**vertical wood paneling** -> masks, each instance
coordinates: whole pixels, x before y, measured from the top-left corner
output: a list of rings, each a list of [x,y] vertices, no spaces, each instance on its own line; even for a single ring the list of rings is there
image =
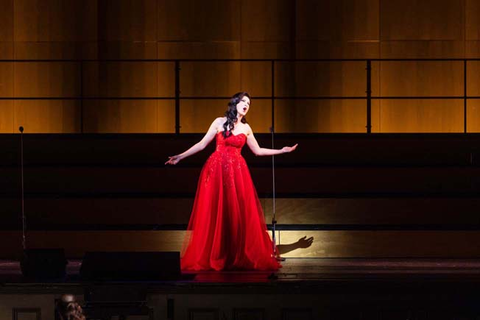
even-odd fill
[[[14,39],[13,35],[14,33],[13,16],[14,0],[0,0],[0,8],[2,8],[0,11],[0,42],[12,42]]]
[[[14,95],[13,84],[13,72],[14,68],[13,63],[9,62],[0,62],[0,97],[11,97]]]
[[[191,0],[169,1],[171,0],[157,0],[158,9],[157,41],[238,41],[240,38],[240,33],[242,21],[240,21],[240,0],[232,0],[228,1],[216,0],[201,1]]]
[[[257,42],[288,41],[293,40],[293,34],[295,19],[294,13],[295,7],[295,2],[291,0],[241,0],[241,41],[248,41]]]
[[[157,62],[107,62],[98,64],[99,70],[99,95],[106,97],[156,97],[158,90],[157,83],[158,77],[157,66]]]
[[[271,100],[266,100],[256,99],[253,95],[251,103],[251,106],[246,117],[254,133],[269,133],[271,125],[272,125],[271,120]],[[264,147],[270,147],[265,145]]]
[[[241,91],[240,64],[239,62],[183,62],[182,65],[180,84],[182,91],[182,96],[186,97],[195,96],[211,96],[230,97],[236,92]]]
[[[275,125],[278,132],[320,132],[324,133],[335,132],[343,132],[347,133],[360,132],[366,132],[365,126],[366,124],[366,111],[365,102],[361,100],[300,100],[296,101],[288,100],[281,100],[276,102]]]
[[[14,78],[14,94],[18,97],[78,97],[80,92],[80,71],[79,64],[74,62],[34,62],[30,63],[20,62],[14,64],[15,71]]]
[[[98,44],[99,48],[97,49],[99,50],[98,55],[99,59],[140,59],[138,60],[147,59],[155,59],[157,55],[157,43],[154,41],[103,41]]]
[[[365,96],[366,83],[365,62],[300,62],[296,64],[296,79],[297,87],[296,91],[297,95],[302,96]]]
[[[296,57],[300,59],[371,59],[380,58],[379,53],[379,47],[380,45],[378,41],[364,41],[366,42],[359,41],[357,42],[351,41],[296,41]]]
[[[84,105],[84,131],[94,133],[144,133],[157,132],[157,128],[158,108],[156,100],[98,100],[96,101],[91,101],[86,105]]]
[[[474,0],[383,1],[379,0],[305,1],[241,0],[200,2],[192,0],[86,0],[63,1],[57,0],[0,0],[0,58],[45,59],[111,58],[117,59],[188,58],[446,58],[478,57],[480,3]],[[85,94],[89,96],[101,95],[136,96],[174,96],[174,72],[170,65],[142,66],[135,64],[112,67],[100,64],[88,67],[84,74]],[[182,95],[212,95],[231,96],[235,91],[245,90],[256,96],[270,95],[270,72],[266,66],[244,63],[228,67],[207,65],[200,66],[186,65],[182,70]],[[285,96],[306,95],[337,95],[364,94],[364,74],[344,65],[337,70],[309,69],[285,64],[276,70],[276,94]],[[78,69],[74,67],[33,64],[27,67],[16,64],[14,73],[9,67],[0,69],[0,96],[14,95],[25,96],[73,96],[79,94]],[[454,64],[430,70],[420,66],[394,69],[381,65],[381,82],[375,73],[373,91],[380,94],[462,94],[462,76]],[[317,104],[309,114],[328,119],[338,119],[328,126],[324,121],[301,118],[310,102],[280,103],[277,112],[278,125],[288,132],[293,127],[295,132],[307,124],[306,131],[344,129],[340,132],[358,132],[357,123],[364,123],[363,112],[350,110],[360,110],[360,105],[354,107],[340,101],[334,104]],[[139,111],[150,110],[149,120],[121,119],[111,126],[128,132],[150,128],[155,132],[169,130],[172,108],[169,101]],[[399,108],[386,101],[373,104],[373,130],[380,133],[386,128],[399,128],[391,122],[398,117],[387,113]],[[270,117],[269,107],[261,105],[250,118],[262,129]],[[446,106],[445,113],[430,130],[445,128],[448,132],[457,130],[456,114],[449,129],[443,118],[450,117],[452,108]],[[73,120],[64,119],[56,125],[50,124],[46,131],[56,130]],[[478,79],[471,72],[469,92],[475,92]],[[423,104],[413,117],[419,119],[429,113]],[[131,114],[126,111],[116,113],[114,118]],[[129,110],[136,104],[114,107]],[[3,126],[10,127],[11,120],[3,120]],[[3,111],[10,118],[11,106]],[[52,110],[59,110],[56,103],[52,101]],[[351,114],[361,117],[354,121]],[[469,119],[472,129],[476,122]],[[411,123],[423,123],[422,119]]]
[[[476,61],[472,61],[467,63],[467,77],[468,87],[467,96],[480,96],[480,90],[479,86],[480,82],[480,62]],[[468,105],[467,112],[467,132],[480,132],[480,99],[469,99],[467,105]],[[480,49],[480,42],[472,42],[472,46],[469,51],[472,56],[475,51]]]
[[[76,0],[72,1],[50,0],[15,0],[14,12],[15,32],[15,41],[22,42],[34,42],[38,41],[47,42],[58,42],[81,41],[91,42],[97,40],[97,16],[96,12],[97,4],[97,0]]]
[[[467,115],[468,115],[467,120],[467,131],[470,133],[476,133],[480,132],[480,100],[476,99],[474,100],[469,100],[468,102]]]
[[[465,0],[465,15],[466,13],[465,21],[466,37],[465,35],[466,40],[480,40],[480,2],[477,0]]]
[[[240,63],[225,62],[221,63],[201,62],[182,62],[180,66],[180,85],[182,97],[195,96],[221,96],[230,97],[236,92],[242,90],[241,86]],[[184,59],[193,58],[198,59],[227,58],[239,58],[239,42],[219,42],[205,43],[199,42],[165,43],[158,42],[158,59]],[[213,100],[209,101],[199,100],[182,100],[180,113],[181,117],[181,132],[205,132],[216,117],[223,116],[226,109],[226,102],[222,100]],[[173,62],[158,63],[158,93],[160,96],[175,97],[175,66]],[[159,118],[158,128],[159,132],[171,132],[174,128],[174,110],[169,107],[163,107],[161,114],[165,112],[168,118]]]
[[[387,96],[463,96],[463,62],[458,62],[442,61],[436,62],[432,61],[420,62],[401,61],[399,62],[381,62],[381,95]]]
[[[308,1],[297,1],[296,36],[297,41],[344,40],[378,40],[379,34],[379,6],[380,0],[353,0],[331,1],[322,1],[308,0]]]
[[[78,59],[96,59],[97,57],[98,46],[96,42],[63,41],[61,42],[23,42],[15,41],[15,59],[22,60],[40,60],[57,59],[61,60]]]
[[[161,133],[175,133],[175,102],[171,100],[159,100],[157,103],[157,125],[156,132]]]
[[[241,90],[248,92],[252,96],[259,96],[266,97],[271,96],[272,85],[271,82],[271,63],[267,61],[265,62],[241,62],[241,73],[239,74],[241,81]]]
[[[290,41],[274,42],[270,42],[264,41],[260,42],[250,41],[242,41],[240,46],[241,54],[242,59],[292,59],[295,54],[295,48]]]
[[[14,127],[14,102],[11,100],[0,100],[0,133],[13,133],[15,132]]]
[[[0,42],[0,59],[5,59],[10,60],[14,58],[14,43],[13,41],[11,42]]]
[[[380,120],[382,128],[382,132],[413,133],[436,133],[447,132],[456,133],[463,132],[463,100],[442,100],[431,99],[427,100],[382,100]]]
[[[57,100],[53,101],[39,100],[23,100],[14,102],[14,133],[19,126],[23,126],[26,133],[76,133],[80,132],[80,105],[78,101]]]
[[[381,40],[388,40],[464,40],[464,0],[460,1],[452,0],[426,0],[422,1],[410,0],[390,0],[381,2],[380,15]]]
[[[105,30],[102,30],[102,41],[156,41],[156,30],[157,22],[156,18],[157,6],[157,0],[97,0],[103,2],[100,7],[107,11],[103,14],[106,18],[105,25]]]
[[[428,41],[409,41],[405,40],[403,41],[382,41],[380,49],[381,51],[381,57],[385,59],[419,59],[448,58],[446,59],[455,58],[463,58],[465,54],[465,41],[438,41],[434,40]]]
[[[218,117],[223,116],[227,108],[228,100],[182,100],[181,104],[180,119],[182,133],[191,133],[198,132],[205,133],[213,121]]]

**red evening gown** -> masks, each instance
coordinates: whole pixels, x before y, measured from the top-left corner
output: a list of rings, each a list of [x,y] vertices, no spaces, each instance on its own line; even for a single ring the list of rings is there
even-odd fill
[[[182,270],[277,270],[280,266],[272,254],[272,242],[267,231],[263,212],[246,163],[241,154],[241,150],[246,141],[246,134],[232,135],[224,139],[222,132],[216,135],[216,150],[208,159],[201,172],[198,184],[196,196],[182,252],[181,265]]]

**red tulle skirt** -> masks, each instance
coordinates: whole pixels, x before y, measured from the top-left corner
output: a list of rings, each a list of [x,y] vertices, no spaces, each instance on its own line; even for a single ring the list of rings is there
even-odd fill
[[[245,161],[240,152],[247,138],[244,134],[230,136],[225,139],[220,132],[217,136],[217,149],[209,158],[201,171],[195,200],[182,251],[181,266],[182,270],[277,270],[280,266],[273,255],[273,245],[266,228],[263,211],[251,178],[250,173]]]

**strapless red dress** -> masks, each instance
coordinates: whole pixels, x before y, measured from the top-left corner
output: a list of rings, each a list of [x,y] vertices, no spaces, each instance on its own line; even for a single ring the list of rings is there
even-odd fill
[[[182,270],[275,270],[281,267],[273,255],[272,242],[266,228],[263,211],[251,178],[249,170],[241,152],[247,138],[245,134],[231,135],[226,138],[219,132],[216,136],[216,151],[209,157],[202,170],[199,178],[196,196],[182,252],[181,265]]]

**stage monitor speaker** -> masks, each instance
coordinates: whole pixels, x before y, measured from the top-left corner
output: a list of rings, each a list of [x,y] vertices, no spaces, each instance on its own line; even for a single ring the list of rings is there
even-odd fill
[[[80,270],[81,280],[90,281],[150,281],[175,280],[180,278],[180,252],[87,252],[84,257]]]
[[[66,266],[68,262],[65,256],[64,249],[57,248],[55,249],[28,249],[24,250],[24,254],[20,264],[22,273],[26,278],[36,280],[57,280],[64,279],[66,275]]]

